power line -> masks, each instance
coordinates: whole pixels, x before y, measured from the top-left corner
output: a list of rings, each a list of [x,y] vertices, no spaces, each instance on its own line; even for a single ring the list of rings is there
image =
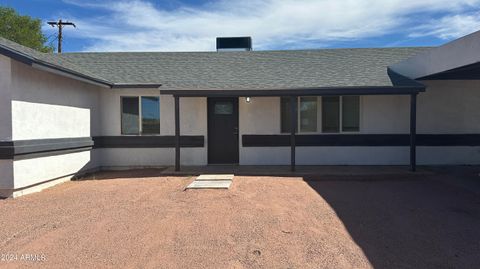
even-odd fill
[[[76,25],[74,23],[70,22],[64,22],[60,19],[59,21],[52,21],[46,22],[53,27],[58,27],[58,45],[57,49],[58,53],[61,53],[62,51],[62,30],[64,26],[68,26],[69,25],[74,27],[75,29],[76,27]]]

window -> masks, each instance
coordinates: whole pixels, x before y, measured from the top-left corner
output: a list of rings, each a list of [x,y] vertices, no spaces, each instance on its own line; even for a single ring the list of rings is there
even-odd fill
[[[291,114],[290,97],[282,97],[281,100],[281,132],[284,133],[289,133],[290,131],[291,118]],[[296,130],[297,132],[297,127]]]
[[[317,97],[300,97],[300,106],[299,104],[300,110],[300,132],[316,132],[317,130]]]
[[[138,97],[122,97],[122,120],[121,124],[122,134],[139,134],[139,104]]]
[[[304,133],[309,133],[320,132],[317,123],[320,116],[321,119],[321,131],[325,133],[354,132],[358,132],[360,123],[360,96],[326,96],[321,98],[321,111],[318,111],[318,97],[302,97],[298,98],[298,110],[295,114],[298,119],[296,129]],[[290,124],[291,116],[290,97],[282,97],[280,106],[281,118],[281,133],[290,133]]]
[[[142,123],[142,134],[160,134],[160,116],[159,97],[141,97]]]
[[[233,103],[231,102],[216,102],[214,108],[215,114],[218,115],[231,115],[233,112]]]
[[[342,132],[352,132],[359,131],[359,127],[360,115],[359,116],[360,107],[359,96],[342,96]]]
[[[297,106],[300,112],[298,122],[297,120],[296,132],[299,128],[301,132],[317,132],[317,97],[299,97]],[[283,133],[290,132],[291,111],[290,102],[290,97],[281,97],[281,132]],[[299,116],[296,112],[294,116]]]
[[[340,97],[336,96],[330,97],[322,97],[322,131],[328,133],[335,132],[339,132],[340,120]]]
[[[151,134],[160,134],[160,112],[159,97],[141,96],[143,97],[121,97],[121,104],[122,109],[121,120],[121,133],[126,135]]]
[[[354,132],[359,131],[359,126],[360,118],[359,114],[360,108],[359,96],[343,96],[341,97],[335,96],[333,97],[322,97],[322,131],[327,133],[331,133],[340,132],[340,125],[342,132]]]

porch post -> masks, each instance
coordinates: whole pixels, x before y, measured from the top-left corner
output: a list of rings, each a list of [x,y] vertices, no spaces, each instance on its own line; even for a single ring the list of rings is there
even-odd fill
[[[297,123],[297,112],[296,114],[297,108],[296,110],[297,102],[297,97],[295,96],[291,96],[290,99],[291,110],[290,131],[290,135],[291,155],[291,171],[294,172],[295,170],[295,161],[296,155],[295,151],[296,147],[295,134]]]
[[[411,171],[416,171],[416,109],[417,93],[413,94],[411,94],[410,105],[410,163]]]
[[[180,129],[179,110],[179,96],[174,96],[174,104],[175,124],[175,171],[180,171]]]

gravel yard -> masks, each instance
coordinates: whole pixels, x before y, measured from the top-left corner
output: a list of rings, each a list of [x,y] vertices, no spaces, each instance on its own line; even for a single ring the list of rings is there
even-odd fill
[[[95,179],[69,182],[38,193],[14,199],[0,200],[0,254],[18,260],[0,261],[0,267],[89,268],[271,268],[473,268],[480,264],[480,198],[477,194],[437,179],[440,175],[356,176],[263,177],[235,176],[231,190],[183,190],[194,178],[159,176],[155,170],[124,172],[102,172]]]

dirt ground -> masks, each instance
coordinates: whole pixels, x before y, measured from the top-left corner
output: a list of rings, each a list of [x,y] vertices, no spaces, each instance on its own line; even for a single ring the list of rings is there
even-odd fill
[[[0,255],[13,261],[0,261],[0,267],[87,268],[341,268],[478,268],[480,261],[480,197],[473,192],[438,180],[439,175],[414,175],[370,177],[235,177],[231,190],[183,190],[194,178],[160,176],[154,171],[141,171],[100,173],[96,178],[105,180],[89,180],[69,182],[38,193],[14,199],[0,200]]]

